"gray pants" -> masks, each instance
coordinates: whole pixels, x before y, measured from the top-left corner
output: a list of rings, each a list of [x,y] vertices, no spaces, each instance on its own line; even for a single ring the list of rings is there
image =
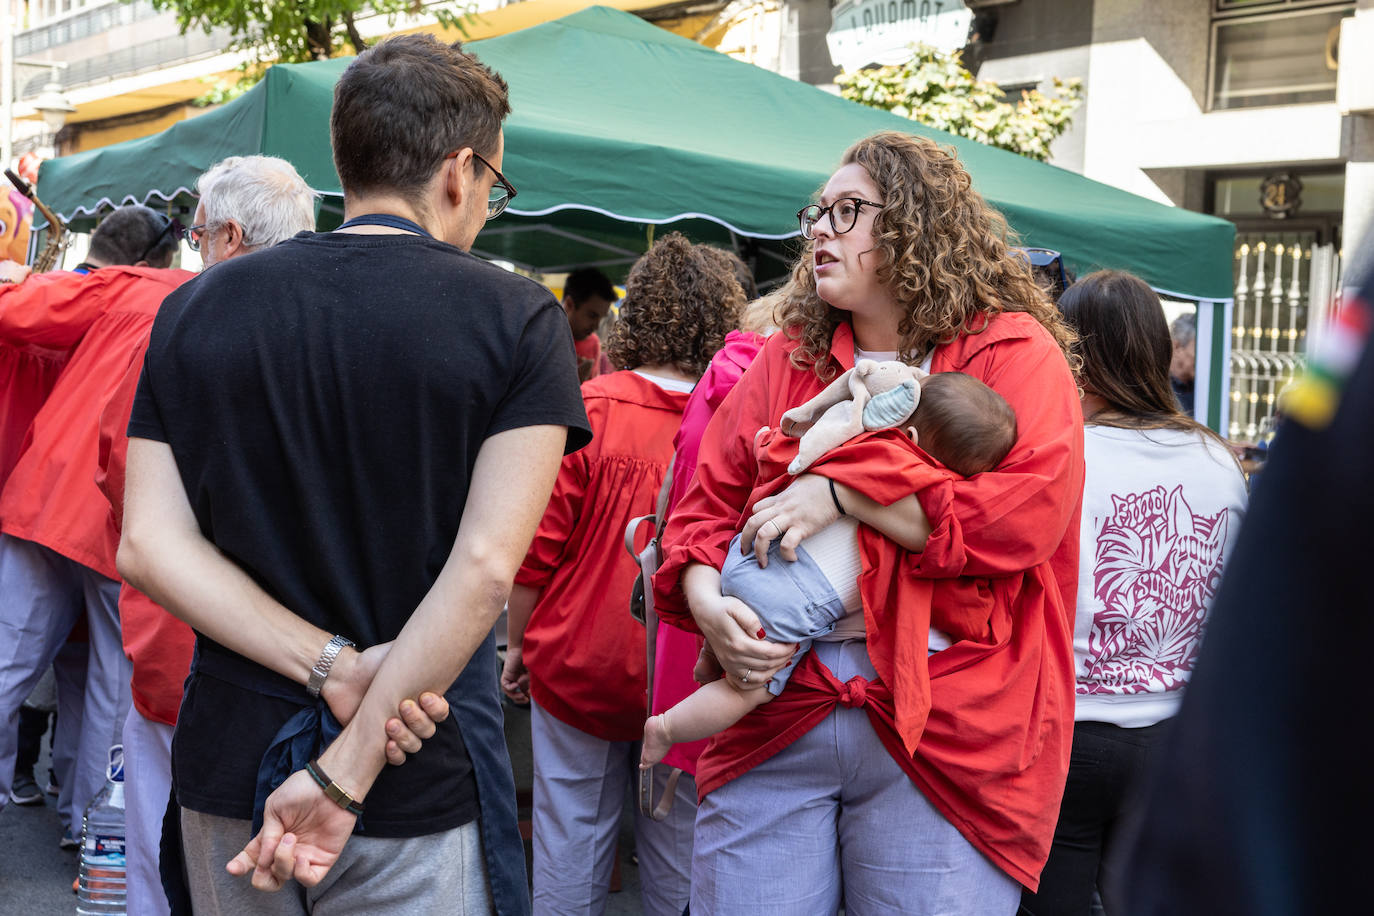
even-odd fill
[[[597,916],[605,911],[622,811],[628,800],[631,780],[637,780],[640,742],[607,742],[565,724],[532,702],[531,709],[533,764],[533,911],[536,916]],[[679,916],[688,900],[696,783],[685,772],[679,781],[672,812],[659,823],[635,810],[635,839],[641,882],[642,913],[646,916]],[[669,768],[659,766],[656,799]]]
[[[172,726],[150,720],[131,707],[125,722],[123,733],[125,772],[126,870],[127,910],[138,916],[168,916],[169,907],[162,885],[159,869],[160,844],[164,817],[170,793],[171,775],[170,769]]]
[[[354,916],[425,916],[488,916],[494,912],[483,859],[478,821],[439,834],[410,838],[352,837],[322,883],[308,890],[292,880],[278,892],[268,893],[253,888],[248,877],[234,878],[223,867],[250,841],[250,821],[231,819],[182,809],[183,849],[196,916]]]
[[[18,709],[46,670],[54,662],[74,623],[84,614],[88,622],[89,643],[83,716],[69,803],[66,784],[58,805],[71,813],[73,834],[80,832],[80,818],[92,798],[105,784],[109,748],[118,743],[130,702],[131,665],[123,651],[118,614],[119,583],[38,544],[8,535],[0,535],[0,643],[0,809],[10,793],[16,749]]]
[[[697,817],[691,896],[692,916],[746,913],[756,916],[834,915],[842,904],[849,916],[1012,916],[1019,906],[1020,886],[968,842],[929,802],[887,752],[863,709],[837,707],[826,719],[782,751],[710,793],[702,802]],[[871,680],[875,676],[863,641],[815,642],[812,651],[843,682],[857,674]]]

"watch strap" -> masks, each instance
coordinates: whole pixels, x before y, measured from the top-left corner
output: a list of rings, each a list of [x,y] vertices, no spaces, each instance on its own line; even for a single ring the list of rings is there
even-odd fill
[[[336,659],[343,648],[354,646],[354,642],[340,635],[334,635],[326,644],[312,669],[306,688],[311,697],[318,698],[320,694],[325,681]]]

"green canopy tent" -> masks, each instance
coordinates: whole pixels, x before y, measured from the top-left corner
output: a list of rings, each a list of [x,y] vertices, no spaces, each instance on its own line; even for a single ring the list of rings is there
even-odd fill
[[[784,273],[796,233],[795,211],[810,200],[853,140],[881,129],[907,130],[955,147],[980,192],[1004,213],[1025,244],[1060,250],[1076,272],[1111,266],[1136,272],[1159,290],[1218,305],[1230,301],[1233,226],[1229,222],[1154,202],[1076,174],[851,103],[818,89],[740,62],[612,8],[592,7],[558,20],[466,45],[509,82],[513,113],[507,121],[504,171],[521,192],[509,211],[480,234],[474,252],[550,272],[592,262],[620,274],[646,247],[656,226],[670,226],[700,240],[730,244],[755,257],[757,275],[765,280]],[[327,125],[333,85],[349,60],[272,67],[260,85],[228,105],[173,126],[159,134],[46,162],[41,169],[38,194],[65,219],[89,223],[104,208],[126,202],[173,201],[189,207],[198,173],[224,156],[262,153],[286,157],[325,198],[320,224],[327,228],[338,219],[341,190],[331,162]]]

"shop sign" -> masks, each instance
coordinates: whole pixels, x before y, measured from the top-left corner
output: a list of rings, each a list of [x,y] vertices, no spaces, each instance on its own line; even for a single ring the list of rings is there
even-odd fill
[[[946,51],[959,50],[966,44],[973,15],[970,10],[961,0],[844,0],[833,9],[831,28],[826,36],[833,63],[850,72],[872,63],[899,64],[910,58],[910,45],[921,43]]]

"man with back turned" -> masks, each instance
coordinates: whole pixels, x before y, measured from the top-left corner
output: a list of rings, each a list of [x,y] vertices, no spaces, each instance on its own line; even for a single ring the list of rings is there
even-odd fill
[[[331,132],[347,220],[335,233],[301,235],[253,256],[221,264],[167,302],[156,324],[131,418],[121,570],[127,579],[198,630],[196,656],[173,743],[174,788],[182,809],[183,846],[195,912],[368,912],[524,912],[526,889],[496,863],[493,821],[512,821],[513,788],[501,741],[490,632],[545,506],[563,454],[588,440],[565,317],[548,291],[467,253],[485,220],[499,213],[515,190],[501,174],[506,85],[474,57],[422,34],[389,39],[360,54],[336,85]],[[387,717],[425,691],[446,692],[456,711],[418,746],[387,730]],[[289,892],[262,899],[241,878],[250,874],[254,888]]]

